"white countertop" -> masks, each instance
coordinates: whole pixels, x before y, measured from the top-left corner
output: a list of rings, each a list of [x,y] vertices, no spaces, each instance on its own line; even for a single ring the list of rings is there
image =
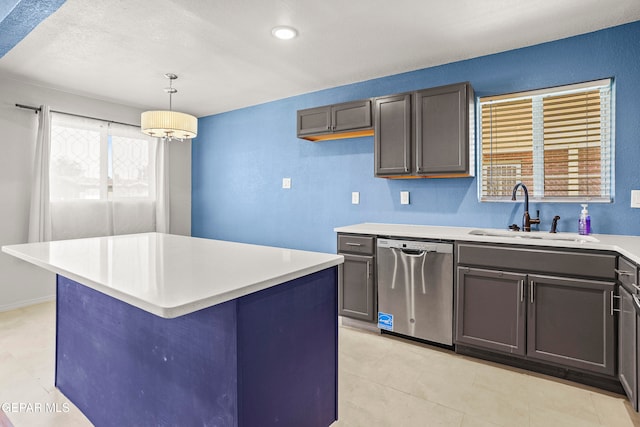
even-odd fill
[[[465,241],[495,243],[503,243],[538,246],[547,246],[565,248],[573,248],[615,251],[640,265],[640,236],[594,234],[586,237],[598,241],[582,241],[580,236],[575,233],[558,233],[554,235],[544,231],[533,231],[529,233],[517,232],[479,227],[475,228],[467,227],[432,226],[373,223],[360,224],[334,228],[334,232],[399,237],[459,241]],[[505,236],[497,236],[470,234],[470,232],[484,231],[505,234]]]
[[[157,233],[139,234],[3,246],[2,251],[83,284],[91,288],[162,317],[173,318],[227,301],[301,277],[343,263],[343,257],[338,255],[245,244]]]

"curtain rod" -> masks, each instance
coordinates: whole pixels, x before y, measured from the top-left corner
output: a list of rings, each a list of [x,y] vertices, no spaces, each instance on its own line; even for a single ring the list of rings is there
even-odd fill
[[[103,119],[95,117],[88,116],[65,112],[61,111],[51,110],[51,112],[82,118],[97,120],[105,122],[135,127],[139,128],[141,126],[138,124],[133,124]],[[28,109],[33,110],[37,114],[42,109],[39,107],[37,107],[26,105],[16,103],[15,105],[17,108]]]

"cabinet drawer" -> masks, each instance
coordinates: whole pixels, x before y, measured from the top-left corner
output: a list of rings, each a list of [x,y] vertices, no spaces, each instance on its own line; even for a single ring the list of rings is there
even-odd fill
[[[340,234],[338,237],[338,253],[347,253],[362,254],[373,255],[375,246],[374,244],[375,238],[371,236],[353,235],[348,235]]]
[[[467,244],[459,244],[457,252],[459,265],[490,267],[520,271],[560,274],[572,276],[611,279],[615,279],[616,256],[611,254],[598,252],[576,252],[506,246],[498,246]]]
[[[616,272],[617,279],[632,293],[636,293],[639,291],[636,287],[638,284],[637,266],[633,263],[622,257],[618,257],[618,268]]]

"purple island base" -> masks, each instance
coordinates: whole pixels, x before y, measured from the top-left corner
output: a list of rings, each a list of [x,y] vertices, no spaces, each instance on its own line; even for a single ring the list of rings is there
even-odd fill
[[[337,420],[337,267],[332,267],[267,289],[173,319],[161,318],[61,276],[57,280],[56,386],[97,426],[148,426],[327,427]]]

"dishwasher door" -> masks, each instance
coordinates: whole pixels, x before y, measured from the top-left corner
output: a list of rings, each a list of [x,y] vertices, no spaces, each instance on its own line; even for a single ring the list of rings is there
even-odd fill
[[[448,243],[378,239],[377,249],[378,315],[378,327],[393,332],[447,345],[452,345],[453,327],[453,245]]]

